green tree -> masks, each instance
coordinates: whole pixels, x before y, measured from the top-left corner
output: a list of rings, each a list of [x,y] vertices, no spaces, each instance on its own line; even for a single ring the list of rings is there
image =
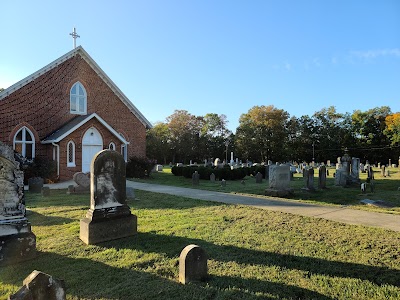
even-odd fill
[[[278,160],[288,160],[283,150],[287,137],[287,122],[290,115],[286,112],[271,105],[269,106],[255,106],[249,110],[247,114],[242,114],[239,120],[239,126],[236,132],[236,146],[244,158],[256,161]]]
[[[204,146],[203,158],[210,158],[223,157],[225,149],[225,143],[228,138],[233,134],[227,127],[228,122],[226,116],[222,114],[220,115],[213,113],[209,113],[204,116],[203,121],[203,126],[201,130],[202,141],[202,145]],[[233,143],[230,143],[232,147]]]
[[[167,164],[167,159],[171,158],[171,139],[169,129],[167,124],[161,122],[156,124],[155,124],[153,128],[147,130],[146,139],[147,144],[146,145],[146,152],[148,157],[156,160],[161,163]]]

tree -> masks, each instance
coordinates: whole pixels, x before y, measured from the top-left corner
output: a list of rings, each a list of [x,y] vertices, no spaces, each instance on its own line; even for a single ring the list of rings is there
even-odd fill
[[[161,122],[156,124],[155,124],[153,128],[147,130],[146,139],[147,144],[146,152],[148,157],[155,159],[159,162],[167,163],[167,158],[170,158],[171,154],[171,139],[169,129],[167,124]]]
[[[290,115],[286,112],[271,105],[269,106],[255,106],[249,110],[247,114],[242,114],[239,121],[239,126],[236,132],[236,146],[244,158],[258,161],[277,160],[275,161],[286,160],[287,158],[284,152],[284,146],[287,139],[287,122]]]
[[[228,138],[233,134],[227,127],[228,122],[226,116],[222,114],[220,115],[213,113],[209,113],[204,116],[203,121],[203,126],[201,130],[201,135],[204,147],[204,158],[211,158],[222,157],[225,150],[225,143]]]
[[[392,146],[397,146],[400,142],[400,114],[398,111],[398,113],[387,115],[385,119],[386,129],[385,127],[384,133],[390,141]]]

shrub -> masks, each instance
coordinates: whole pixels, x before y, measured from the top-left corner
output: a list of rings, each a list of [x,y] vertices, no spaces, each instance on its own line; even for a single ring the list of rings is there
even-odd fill
[[[173,166],[171,169],[172,174],[176,176],[182,176],[183,168],[184,167]]]
[[[135,157],[131,157],[127,163],[126,166],[126,176],[132,178],[143,178],[148,177],[151,171],[155,165],[157,161],[146,158]]]
[[[55,182],[58,180],[57,175],[57,167],[56,162],[42,157],[37,157],[33,159],[27,159],[23,157],[18,153],[15,153],[15,158],[20,164],[20,169],[24,171],[24,184],[28,184],[28,179],[35,177],[39,177],[43,178],[46,183],[50,181]]]

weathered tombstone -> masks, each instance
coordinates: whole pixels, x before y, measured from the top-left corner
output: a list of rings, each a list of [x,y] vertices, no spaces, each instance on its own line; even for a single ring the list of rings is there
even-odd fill
[[[186,284],[192,282],[203,281],[207,279],[208,275],[207,259],[207,255],[203,248],[197,245],[192,244],[185,247],[182,251],[180,255],[179,262],[179,283]]]
[[[391,160],[390,158],[388,161],[388,166],[391,166],[392,165]]]
[[[326,189],[326,183],[327,173],[328,171],[325,166],[320,166],[318,169],[318,175],[319,173],[318,182],[318,188],[321,189]]]
[[[386,177],[385,170],[386,172],[386,168],[387,167],[383,166],[381,168],[381,175],[382,177]]]
[[[259,172],[258,171],[255,177],[256,181],[256,183],[262,183],[262,179],[263,177],[261,173]]]
[[[379,161],[378,166],[379,170],[381,167],[381,163]]]
[[[366,185],[368,184],[364,183],[361,183],[361,191],[363,194],[366,193]]]
[[[19,163],[15,160],[13,149],[7,145],[0,142],[0,266],[10,264],[17,263],[35,257],[36,253],[36,237],[31,231],[31,225],[25,215],[23,173],[19,168]]]
[[[369,181],[374,179],[374,173],[371,165],[368,165],[367,168],[367,180]]]
[[[23,286],[14,294],[9,296],[9,300],[66,300],[66,289],[65,285],[64,280],[57,279],[45,273],[35,270],[23,280]]]
[[[389,169],[386,169],[385,172],[385,177],[390,177],[390,173]]]
[[[227,180],[223,179],[221,181],[221,187],[226,187],[226,181]]]
[[[127,187],[126,190],[126,198],[129,199],[133,199],[133,200],[135,199],[135,195],[134,188],[130,187]]]
[[[314,169],[311,167],[307,168],[304,168],[303,171],[303,175],[305,186],[303,189],[309,191],[313,191],[315,190],[314,185]]]
[[[80,221],[80,239],[87,244],[95,244],[101,242],[125,237],[137,234],[137,219],[136,215],[132,215],[129,207],[126,203],[126,170],[125,161],[121,154],[115,151],[107,150],[103,150],[96,154],[91,163],[91,195],[90,208],[85,218]]]
[[[156,171],[158,172],[162,172],[163,170],[163,165],[157,164],[156,167]]]
[[[293,190],[289,188],[290,182],[290,165],[280,165],[282,166],[274,165],[270,165],[269,168],[269,188],[265,190],[265,195],[269,196],[286,197],[293,194]]]
[[[33,193],[41,193],[41,192],[44,182],[43,178],[39,177],[33,177],[28,179],[28,183],[29,191]]]
[[[50,196],[50,188],[48,187],[42,187],[42,188],[41,192],[42,196],[46,197]]]
[[[198,186],[199,184],[199,177],[200,179],[198,171],[195,171],[192,175],[192,185],[194,186]]]
[[[360,159],[358,158],[353,157],[351,160],[351,169],[350,178],[352,183],[357,183],[357,185],[360,181],[359,177],[360,167]]]
[[[329,168],[331,165],[331,161],[329,160],[328,159],[326,164]]]
[[[74,192],[74,185],[69,185],[67,189],[67,194],[73,194]]]
[[[73,175],[73,179],[77,185],[78,186],[74,186],[74,193],[79,193],[77,194],[85,193],[89,193],[90,191],[90,173],[89,173],[78,172]]]
[[[210,181],[213,182],[215,182],[215,174],[213,173],[211,173],[210,177]]]
[[[346,171],[342,169],[337,169],[334,178],[335,176],[335,185],[345,187],[347,183],[347,176],[348,178]]]

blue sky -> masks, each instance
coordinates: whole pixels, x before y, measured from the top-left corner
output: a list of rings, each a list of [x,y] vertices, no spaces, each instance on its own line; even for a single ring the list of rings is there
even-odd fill
[[[261,1],[249,0],[235,1],[199,0],[87,1],[14,1],[2,1],[0,24],[2,39],[0,50],[0,87],[5,88],[29,75],[72,49],[72,39],[69,35],[75,25],[81,37],[77,41],[146,117],[151,122],[163,121],[177,109],[184,109],[195,115],[214,113],[227,115],[230,129],[235,131],[240,115],[256,105],[271,105],[289,112],[291,116],[311,115],[315,112],[332,105],[340,112],[351,112],[357,109],[365,110],[384,105],[389,105],[394,113],[400,111],[400,0],[379,0]]]

